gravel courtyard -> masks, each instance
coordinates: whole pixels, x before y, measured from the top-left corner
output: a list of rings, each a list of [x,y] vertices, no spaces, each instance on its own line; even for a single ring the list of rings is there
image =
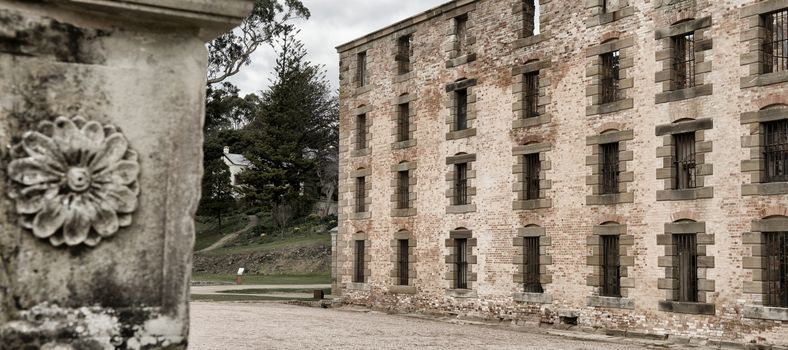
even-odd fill
[[[577,336],[587,338],[578,340],[571,337],[528,333],[474,325],[464,325],[370,312],[362,312],[294,306],[277,303],[228,303],[192,302],[191,307],[191,331],[189,348],[195,350],[296,349],[455,349],[459,348],[476,349],[620,349],[625,350],[648,349],[647,344],[638,345],[630,339],[619,339],[596,335],[577,333]]]

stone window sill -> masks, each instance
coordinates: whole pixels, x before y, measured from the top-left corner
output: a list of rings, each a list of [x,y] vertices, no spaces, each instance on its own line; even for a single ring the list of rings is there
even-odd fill
[[[607,114],[634,108],[634,99],[631,98],[605,104],[588,106],[586,111],[586,115],[590,116],[602,114]]]
[[[351,213],[350,215],[350,219],[353,220],[361,220],[370,219],[371,217],[371,213],[369,212],[363,212],[359,213]]]
[[[625,203],[634,203],[634,193],[630,192],[625,193],[610,194],[600,195],[592,195],[586,197],[586,201],[587,205],[611,205]]]
[[[517,302],[539,303],[542,304],[551,304],[553,300],[551,294],[541,293],[528,293],[523,292],[519,293],[514,293],[512,296],[513,300]]]
[[[468,129],[460,130],[456,131],[452,131],[446,134],[446,140],[454,140],[472,137],[476,136],[477,132],[475,128],[470,128]]]
[[[446,296],[457,298],[478,298],[478,294],[476,290],[464,289],[447,289],[446,292]]]
[[[388,288],[388,294],[402,294],[413,295],[417,294],[417,289],[415,286],[395,285]]]
[[[416,208],[403,208],[399,209],[392,209],[390,214],[392,214],[389,216],[396,217],[403,217],[416,216],[417,212]]]
[[[694,98],[704,96],[708,96],[713,94],[713,84],[705,84],[701,85],[684,89],[665,92],[657,94],[655,98],[655,103],[657,104],[680,101]]]
[[[348,290],[370,291],[370,286],[366,283],[355,282],[345,283],[345,289]]]
[[[616,11],[602,14],[591,17],[586,23],[587,28],[590,28],[596,26],[608,24],[619,20],[623,18],[628,17],[634,15],[635,10],[633,6],[628,6],[620,9]]]
[[[760,196],[775,195],[788,194],[788,182],[776,182],[772,183],[768,183],[746,184],[742,186],[742,196]]]
[[[398,75],[394,77],[394,83],[402,83],[407,81],[415,77],[415,71],[412,71],[407,73]]]
[[[547,32],[543,32],[543,33],[521,38],[517,40],[514,44],[514,49],[518,49],[534,45],[546,40],[549,36]]]
[[[533,127],[549,123],[551,120],[551,116],[548,112],[539,116],[535,117],[526,118],[518,119],[513,122],[513,128],[524,128]]]
[[[370,149],[368,148],[364,148],[366,149],[360,149],[351,151],[351,157],[361,157],[368,156],[370,153]]]
[[[679,190],[663,190],[657,191],[657,201],[682,201],[704,199],[708,199],[713,198],[713,187],[702,187],[698,188]]]
[[[393,143],[391,147],[393,151],[394,150],[399,150],[414,147],[417,145],[417,141],[414,139],[409,139],[411,140],[402,141]]]
[[[364,85],[366,86],[358,87],[356,88],[354,92],[354,96],[358,96],[367,93],[372,90],[372,86],[370,85]]]
[[[634,302],[632,299],[617,297],[592,296],[588,298],[588,306],[591,307],[613,308],[624,309],[634,309]]]
[[[706,303],[681,302],[671,301],[659,301],[659,311],[687,314],[710,315],[715,315],[715,305]]]
[[[536,199],[535,200],[515,201],[513,203],[513,210],[532,210],[539,209],[548,208],[552,207],[552,199]]]
[[[743,316],[746,318],[757,319],[771,320],[782,321],[788,321],[788,308],[769,307],[763,306],[749,305],[745,305],[743,312]]]
[[[451,59],[447,61],[446,62],[446,68],[451,68],[460,66],[477,60],[477,53],[468,53],[468,54]]]
[[[741,88],[747,88],[761,86],[766,86],[781,83],[788,82],[788,71],[782,71],[778,72],[770,73],[765,74],[753,75],[741,78]]]
[[[475,212],[477,211],[476,205],[470,204],[468,205],[452,205],[447,207],[446,209],[446,213],[449,214],[461,214]]]

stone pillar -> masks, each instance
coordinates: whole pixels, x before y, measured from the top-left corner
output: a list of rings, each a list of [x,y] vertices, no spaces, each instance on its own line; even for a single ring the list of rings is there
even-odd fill
[[[188,332],[188,293],[194,235],[193,216],[198,203],[202,166],[202,131],[207,58],[205,42],[238,25],[251,9],[253,0],[0,0],[0,136],[1,168],[0,229],[0,349],[185,349]]]

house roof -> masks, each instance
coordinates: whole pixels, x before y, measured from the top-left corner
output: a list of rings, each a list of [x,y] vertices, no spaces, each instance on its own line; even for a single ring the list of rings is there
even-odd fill
[[[244,166],[244,167],[253,165],[251,163],[251,162],[242,155],[241,154],[225,153],[224,155],[233,165]]]

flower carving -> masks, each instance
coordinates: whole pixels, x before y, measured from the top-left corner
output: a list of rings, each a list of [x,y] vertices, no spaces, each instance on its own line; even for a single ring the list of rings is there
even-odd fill
[[[87,122],[80,117],[69,118],[59,117],[54,122],[46,121],[41,123],[37,131],[26,132],[19,143],[11,147],[11,160],[7,170],[10,183],[8,194],[15,202],[21,225],[30,230],[37,237],[48,240],[53,246],[77,246],[83,244],[94,248],[103,238],[111,237],[122,227],[130,226],[133,214],[137,206],[139,165],[137,153],[129,148],[127,139],[113,125],[103,125],[94,121]]]

